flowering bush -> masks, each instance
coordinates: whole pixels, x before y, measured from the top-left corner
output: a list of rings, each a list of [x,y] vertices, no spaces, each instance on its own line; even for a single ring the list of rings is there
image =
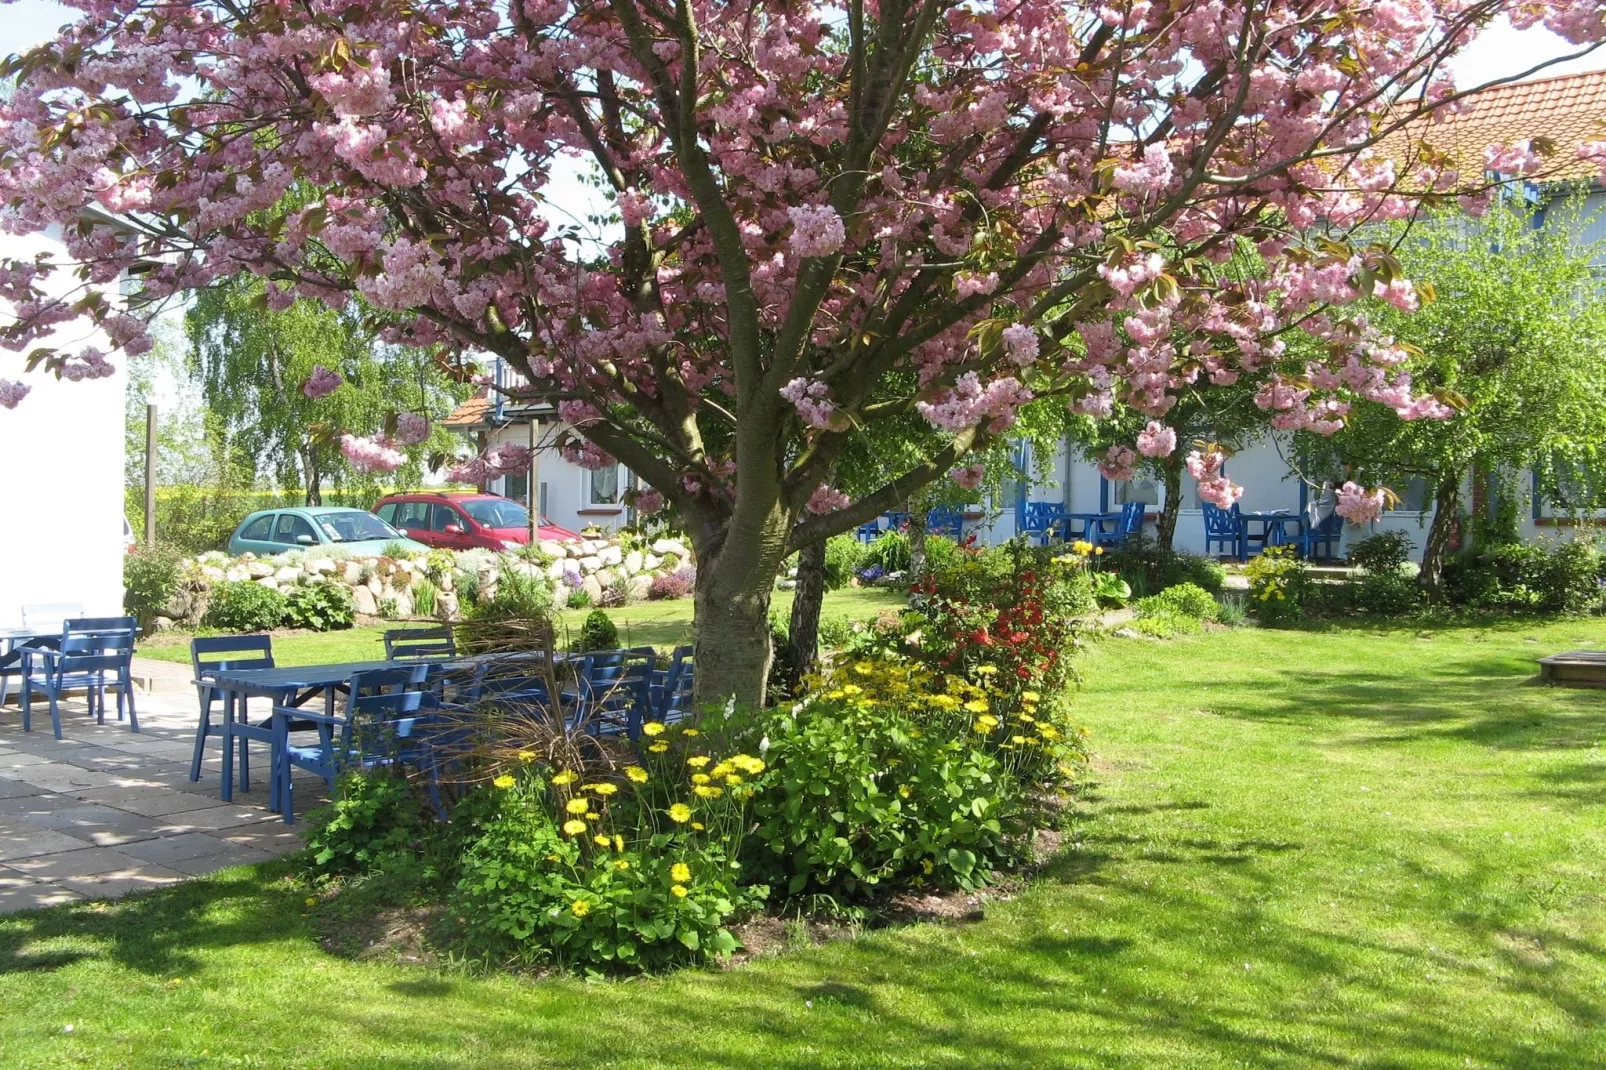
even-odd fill
[[[1196,620],[1215,620],[1219,617],[1220,606],[1215,597],[1208,591],[1192,583],[1183,583],[1166,589],[1158,594],[1141,599],[1136,603],[1140,617],[1162,616],[1168,614],[1174,614]]]
[[[694,587],[694,574],[690,568],[684,568],[672,573],[666,573],[655,576],[652,580],[647,593],[648,600],[663,600],[684,598],[692,595]]]
[[[518,767],[492,780],[490,814],[480,820],[480,834],[465,845],[460,872],[448,904],[468,949],[499,961],[552,962],[595,969],[667,967],[730,952],[737,942],[723,924],[747,898],[764,896],[768,889],[741,887],[737,857],[753,787],[747,781],[766,769],[764,761],[742,753],[719,760],[699,749],[699,731],[647,724],[643,760],[601,773],[568,768],[553,770],[523,751]]]
[[[1289,546],[1267,547],[1245,567],[1250,584],[1250,609],[1264,623],[1287,623],[1300,617],[1309,582],[1305,564],[1294,556]]]
[[[266,631],[282,626],[286,613],[286,598],[279,591],[248,581],[219,583],[213,590],[210,603],[202,621],[206,626],[228,632],[242,633]]]

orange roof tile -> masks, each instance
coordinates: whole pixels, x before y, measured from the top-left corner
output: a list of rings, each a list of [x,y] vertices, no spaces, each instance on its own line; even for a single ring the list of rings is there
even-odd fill
[[[488,397],[478,396],[467,400],[460,404],[443,420],[444,426],[451,428],[471,428],[483,424],[494,409],[494,404]]]
[[[1411,124],[1409,132],[1454,161],[1466,179],[1483,171],[1485,148],[1493,144],[1507,144],[1543,137],[1555,143],[1556,151],[1544,164],[1539,180],[1550,181],[1597,177],[1599,169],[1575,156],[1579,142],[1606,135],[1606,69],[1519,82],[1489,88],[1465,98],[1458,113],[1441,112],[1442,119]],[[1382,148],[1385,155],[1394,155],[1389,149],[1400,143],[1391,137]]]

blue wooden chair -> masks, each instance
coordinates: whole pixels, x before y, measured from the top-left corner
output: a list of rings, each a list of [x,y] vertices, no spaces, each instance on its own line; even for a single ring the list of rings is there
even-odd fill
[[[293,772],[300,768],[320,777],[332,792],[338,775],[349,770],[414,765],[430,773],[432,798],[439,809],[437,782],[428,736],[436,707],[428,665],[418,664],[354,674],[348,682],[349,696],[344,710],[331,715],[282,706],[274,706],[274,774],[278,780],[277,800],[286,824],[294,824]],[[293,741],[288,732],[294,721],[308,721],[317,727],[316,739],[305,743]]]
[[[857,541],[864,543],[871,543],[881,534],[880,517],[860,525],[854,530]]]
[[[573,695],[572,727],[597,737],[623,734],[632,740],[639,737],[642,723],[653,715],[651,695],[657,653],[650,646],[622,650],[589,652],[579,669],[577,690]]]
[[[64,634],[57,648],[39,647],[22,648],[24,671],[22,681],[23,731],[30,731],[32,693],[35,688],[42,690],[48,700],[55,739],[63,739],[59,702],[64,692],[77,689],[86,690],[89,710],[101,725],[105,722],[106,690],[110,676],[118,693],[117,706],[119,720],[123,719],[125,707],[131,730],[137,733],[139,729],[132,687],[131,662],[134,645],[134,628],[86,629]]]
[[[0,708],[5,705],[9,692],[9,680],[13,677],[18,678],[20,695],[20,681],[25,676],[28,666],[24,656],[28,650],[47,649],[59,649],[60,639],[40,636],[25,641],[17,645],[0,657]]]
[[[445,626],[388,629],[383,636],[387,661],[422,659],[450,659],[456,657],[455,641],[451,629]]]
[[[1320,558],[1330,560],[1338,558],[1343,532],[1344,519],[1335,512],[1314,526],[1302,523],[1298,534],[1287,544],[1295,546],[1298,553],[1306,559]]]
[[[1142,531],[1146,516],[1146,507],[1144,502],[1129,502],[1123,504],[1119,516],[1114,519],[1112,528],[1108,531],[1104,530],[1103,523],[1091,524],[1085,538],[1096,547],[1120,547],[1130,541],[1141,538]]]
[[[1039,546],[1047,546],[1051,542],[1063,539],[1067,509],[1063,503],[1046,501],[1027,502],[1023,513],[1020,534],[1036,540]]]
[[[189,777],[191,782],[198,781],[203,760],[206,738],[224,735],[224,723],[213,724],[212,705],[225,697],[221,692],[205,683],[203,674],[210,671],[268,669],[275,668],[270,636],[265,634],[235,636],[195,638],[191,643],[192,667],[197,688],[200,708]],[[247,750],[247,738],[261,738],[254,733],[250,737],[236,733],[239,746],[240,790],[249,790],[249,760]],[[249,726],[246,701],[243,697],[234,720]],[[271,734],[271,718],[265,724]]]
[[[692,696],[694,684],[695,666],[693,648],[687,645],[675,648],[668,668],[655,674],[652,696],[653,719],[666,724],[679,721],[693,711]]]
[[[81,603],[57,603],[53,604],[26,604],[20,607],[23,627],[36,631],[35,637],[16,644],[7,652],[0,656],[0,707],[4,706],[9,693],[9,678],[14,677],[21,678],[26,670],[22,652],[23,647],[59,649],[59,634],[65,630],[65,621],[70,617],[82,617],[84,608]],[[43,633],[57,633],[49,636]]]
[[[1211,553],[1218,545],[1223,552],[1232,556],[1241,562],[1247,560],[1247,540],[1239,506],[1235,503],[1231,508],[1225,510],[1209,502],[1201,502],[1206,532],[1206,553]]]
[[[927,517],[927,531],[929,535],[941,535],[957,540],[961,537],[963,525],[963,516],[959,509],[948,507],[940,507],[931,510]]]

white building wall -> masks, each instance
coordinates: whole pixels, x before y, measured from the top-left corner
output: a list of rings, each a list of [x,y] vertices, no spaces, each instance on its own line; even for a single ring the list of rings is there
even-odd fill
[[[539,479],[545,490],[545,518],[551,523],[578,532],[589,526],[611,531],[626,525],[629,520],[629,510],[622,504],[603,504],[590,501],[591,473],[564,459],[554,444],[562,428],[543,424],[537,452]],[[489,432],[487,446],[492,447],[505,443],[528,446],[529,424],[513,423]],[[620,492],[628,485],[629,472],[621,466],[619,472]],[[494,480],[490,489],[496,493],[506,493],[505,479]]]
[[[112,358],[119,371],[109,378],[75,383],[58,380],[51,374],[23,373],[23,355],[0,352],[0,377],[24,382],[32,390],[14,410],[0,409],[0,627],[20,624],[23,605],[49,603],[80,603],[90,615],[120,614],[122,602],[124,437],[126,374],[119,356]],[[66,258],[56,230],[47,235],[0,236],[0,257],[30,258],[48,249],[59,261]],[[71,323],[54,337],[61,346],[112,348],[104,337]],[[44,283],[57,292],[66,292],[76,280],[63,271]]]

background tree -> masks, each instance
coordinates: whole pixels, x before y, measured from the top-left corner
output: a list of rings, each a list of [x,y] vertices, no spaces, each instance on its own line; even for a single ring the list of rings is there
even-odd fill
[[[1306,444],[1309,452],[1329,451],[1352,479],[1401,487],[1415,477],[1424,480],[1435,502],[1423,556],[1421,582],[1431,593],[1438,590],[1441,568],[1460,514],[1463,489],[1474,470],[1531,467],[1544,474],[1592,464],[1606,446],[1606,308],[1591,261],[1602,253],[1600,246],[1577,243],[1567,217],[1579,214],[1580,205],[1564,203],[1548,208],[1546,225],[1537,226],[1533,208],[1508,199],[1479,220],[1448,210],[1412,227],[1395,227],[1390,236],[1410,277],[1430,283],[1434,300],[1409,315],[1386,305],[1365,310],[1375,326],[1410,345],[1404,368],[1413,387],[1455,391],[1465,402],[1454,420],[1401,423],[1387,406],[1362,400],[1350,411],[1346,428],[1326,442]]]
[[[184,318],[194,367],[208,409],[234,451],[253,460],[254,471],[286,487],[304,489],[306,504],[320,504],[325,481],[350,474],[336,429],[371,435],[395,429],[395,414],[443,415],[464,391],[448,381],[427,350],[387,343],[360,319],[356,308],[336,310],[312,300],[297,300],[280,309],[267,308],[263,281],[240,275],[199,292]],[[416,482],[428,454],[451,451],[452,437],[448,430],[430,427],[427,439],[405,444],[406,461],[395,471],[400,483]],[[338,375],[345,381],[324,394],[313,382],[318,368]]]
[[[158,297],[250,270],[281,290],[341,305],[355,295],[406,318],[393,340],[496,352],[527,376],[526,395],[554,400],[587,442],[575,455],[591,464],[619,458],[680,510],[699,560],[696,593],[699,698],[761,701],[769,657],[768,606],[775,575],[790,553],[901,503],[1010,428],[1030,399],[1073,395],[1096,406],[1122,384],[1158,413],[1173,388],[1172,358],[1149,344],[1106,347],[1111,312],[1136,310],[1159,337],[1177,328],[1209,339],[1216,362],[1258,367],[1272,335],[1303,307],[1372,291],[1371,262],[1342,239],[1355,223],[1408,216],[1420,199],[1464,192],[1459,175],[1413,145],[1411,120],[1457,96],[1442,61],[1500,14],[1588,43],[1604,33],[1594,2],[1198,0],[1119,6],[902,0],[818,6],[773,0],[505,4],[495,0],[374,0],[337,12],[263,5],[115,0],[93,6],[56,41],[7,66],[20,89],[0,111],[0,192],[21,231],[65,222],[68,251],[92,279],[152,259],[146,288]],[[25,310],[0,340],[58,375],[103,375],[105,353],[41,346],[62,310],[97,320],[119,346],[142,345],[139,325],[92,295],[69,305],[42,299],[36,265],[6,264],[0,289]],[[939,447],[854,501],[835,486],[837,467],[857,436],[913,412],[941,433]],[[620,221],[587,245],[540,218],[556,159],[581,151],[615,194]],[[1276,268],[1267,283],[1232,291],[1207,275],[1238,238],[1253,242]],[[76,223],[89,200],[131,215],[141,235],[128,243]],[[262,216],[294,185],[329,193],[282,219]],[[1381,352],[1356,333],[1332,336],[1337,362]],[[1396,133],[1408,167],[1370,151]],[[915,386],[901,398],[879,392],[891,372]],[[1300,238],[1318,218],[1330,225],[1319,244]],[[1528,145],[1502,171],[1534,167]]]

